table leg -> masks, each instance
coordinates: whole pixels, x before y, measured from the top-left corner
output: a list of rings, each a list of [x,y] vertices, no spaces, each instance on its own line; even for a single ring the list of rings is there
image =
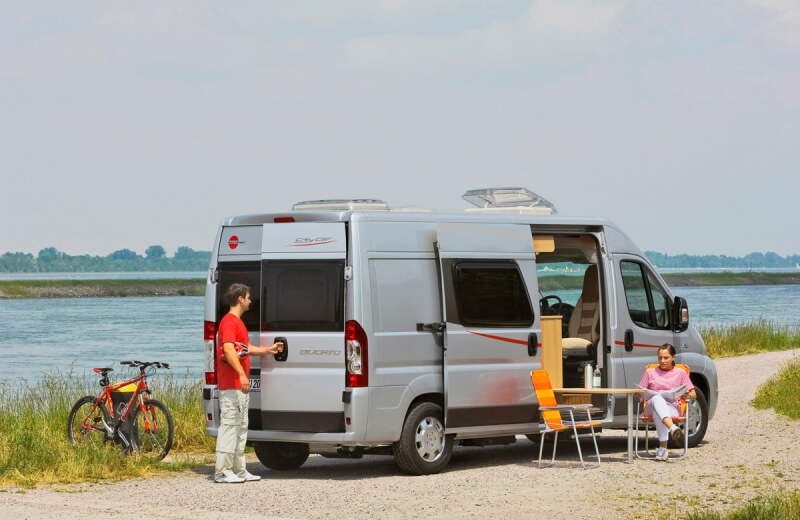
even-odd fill
[[[627,431],[628,436],[627,440],[628,444],[628,458],[627,463],[632,464],[633,462],[633,394],[628,392],[627,397],[627,416],[628,420]]]

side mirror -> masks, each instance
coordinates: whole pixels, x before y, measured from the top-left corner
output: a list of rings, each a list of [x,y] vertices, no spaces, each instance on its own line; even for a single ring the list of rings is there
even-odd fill
[[[687,330],[689,323],[689,314],[687,301],[684,298],[675,296],[673,310],[674,311],[673,322],[673,332],[683,332]]]

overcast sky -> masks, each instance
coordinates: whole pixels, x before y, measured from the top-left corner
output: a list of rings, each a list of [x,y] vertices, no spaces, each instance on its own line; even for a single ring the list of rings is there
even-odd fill
[[[9,0],[0,3],[0,219],[0,252],[36,252],[50,246],[69,254],[106,254],[125,247],[141,253],[151,244],[163,245],[170,256],[179,245],[209,251],[220,219],[228,215],[286,210],[296,201],[325,198],[380,198],[395,206],[415,205],[461,212],[463,191],[490,186],[524,186],[551,200],[563,215],[605,216],[618,224],[642,249],[670,253],[743,255],[753,251],[800,254],[800,4],[795,0],[646,1],[384,0],[321,2],[290,1],[186,2],[34,2]]]

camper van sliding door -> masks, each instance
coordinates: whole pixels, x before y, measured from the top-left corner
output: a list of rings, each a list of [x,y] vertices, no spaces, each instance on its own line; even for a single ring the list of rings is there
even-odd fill
[[[529,373],[539,361],[537,345],[541,336],[539,319],[534,310],[538,294],[534,250],[529,226],[473,224],[440,224],[437,228],[437,245],[440,267],[440,285],[443,289],[442,305],[446,323],[444,343],[445,424],[448,432],[489,431],[500,425],[534,424],[538,422]]]

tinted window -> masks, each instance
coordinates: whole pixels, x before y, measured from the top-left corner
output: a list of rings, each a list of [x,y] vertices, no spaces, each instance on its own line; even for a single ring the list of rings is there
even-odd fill
[[[238,262],[236,263],[220,263],[218,267],[219,271],[219,278],[217,294],[217,324],[230,308],[224,301],[224,293],[232,283],[243,283],[251,288],[251,305],[249,310],[241,316],[249,332],[256,332],[260,330],[259,321],[261,304],[259,288],[261,284],[260,279],[260,262]]]
[[[313,261],[300,261],[264,261],[262,272],[263,285],[261,297],[264,311],[263,321],[265,330],[276,331],[344,331],[343,305],[344,295],[343,270],[345,261],[337,260]]]
[[[622,261],[620,266],[629,314],[634,323],[640,327],[652,329],[669,329],[669,318],[670,300],[665,290],[661,288],[656,279],[651,273],[646,271],[642,265],[636,262]]]
[[[461,324],[467,326],[494,326],[527,327],[533,323],[533,313],[526,287],[521,274],[516,264],[512,262],[458,262],[453,265],[453,274],[455,285],[456,298]]]

